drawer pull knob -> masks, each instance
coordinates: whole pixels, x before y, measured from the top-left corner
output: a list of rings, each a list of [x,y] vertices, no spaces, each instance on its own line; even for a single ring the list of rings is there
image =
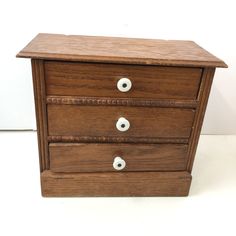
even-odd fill
[[[130,123],[126,118],[122,117],[120,117],[117,122],[116,124],[116,128],[120,131],[122,132],[127,131],[130,127]]]
[[[132,85],[132,83],[130,79],[126,78],[121,78],[117,83],[117,87],[119,91],[123,92],[127,92],[131,89]]]
[[[126,162],[120,157],[115,157],[113,163],[113,168],[116,170],[121,170],[125,168],[126,164]]]

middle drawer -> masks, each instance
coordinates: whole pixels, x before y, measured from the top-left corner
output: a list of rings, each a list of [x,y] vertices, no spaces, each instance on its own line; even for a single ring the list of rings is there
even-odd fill
[[[191,109],[173,108],[145,107],[108,106],[90,106],[68,105],[48,105],[48,131],[49,135],[70,136],[89,136],[96,137],[100,136],[129,137],[147,137],[154,138],[152,137],[175,138],[187,138],[190,136],[195,110]],[[124,118],[129,124],[129,128],[127,127],[127,123],[120,123],[120,118]],[[121,126],[121,130],[119,129],[119,125]],[[123,132],[122,129],[123,124],[124,126]]]

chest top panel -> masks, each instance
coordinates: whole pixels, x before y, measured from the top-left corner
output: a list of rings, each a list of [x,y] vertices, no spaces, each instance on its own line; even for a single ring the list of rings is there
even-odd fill
[[[18,53],[17,57],[22,57],[38,59],[53,60],[63,60],[87,62],[93,62],[134,64],[155,65],[178,66],[205,67],[228,67],[225,63],[202,48],[192,41],[170,40],[143,39],[131,38],[87,36],[62,35],[60,34],[38,34],[23,50]]]

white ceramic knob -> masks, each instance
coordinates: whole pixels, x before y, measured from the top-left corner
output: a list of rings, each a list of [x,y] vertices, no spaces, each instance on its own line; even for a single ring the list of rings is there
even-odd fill
[[[113,168],[116,170],[121,170],[125,168],[126,164],[126,162],[120,157],[115,157],[113,163]]]
[[[130,127],[130,123],[126,118],[122,117],[120,117],[117,122],[116,124],[116,128],[120,131],[122,132],[127,131]]]
[[[123,92],[127,92],[131,89],[132,85],[132,83],[130,79],[126,78],[121,78],[117,83],[117,87],[119,91]]]

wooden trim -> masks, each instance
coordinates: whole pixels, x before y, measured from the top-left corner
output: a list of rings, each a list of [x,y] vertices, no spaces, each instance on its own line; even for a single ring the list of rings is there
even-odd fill
[[[198,143],[200,135],[202,125],[205,113],[208,100],[211,87],[214,75],[215,69],[216,68],[205,68],[203,72],[202,81],[199,92],[199,98],[198,96],[199,102],[198,107],[197,107],[193,124],[193,128],[190,136],[189,143],[188,156],[187,171],[191,173],[195,156]]]
[[[152,138],[144,137],[146,138],[138,137],[104,137],[76,136],[59,136],[52,135],[54,136],[48,136],[48,142],[52,143],[63,142],[71,143],[75,142],[88,143],[158,143],[187,144],[189,139],[185,138]]]
[[[44,62],[41,60],[35,60],[31,60],[33,79],[34,91],[35,105],[36,109],[35,110],[36,114],[37,128],[38,142],[39,150],[40,170],[41,172],[47,169],[49,169],[48,146],[47,137],[47,116],[45,96],[45,92],[44,71]]]
[[[46,100],[47,104],[61,104],[65,105],[69,104],[82,105],[87,105],[94,106],[92,105],[111,106],[130,106],[161,107],[169,107],[188,108],[196,108],[198,104],[196,100],[143,100],[128,98],[130,99],[118,98],[106,98],[86,97],[82,97],[60,96],[47,96]]]
[[[15,56],[18,58],[32,58],[36,60],[43,60],[64,61],[75,62],[98,63],[105,63],[135,65],[148,65],[146,66],[153,65],[161,66],[190,67],[206,67],[206,66],[214,68],[216,67],[223,68],[228,68],[228,65],[226,63],[222,62],[212,61],[214,62],[206,61],[200,62],[192,60],[185,61],[175,60],[169,60],[165,61],[165,60],[144,59],[136,58],[132,58],[132,62],[130,58],[115,57],[107,58],[102,56],[98,56],[95,60],[93,56],[85,56],[81,55],[80,57],[72,55],[73,56],[62,54],[53,53],[55,54],[46,53],[26,52],[20,52]]]
[[[185,171],[173,172],[129,172],[123,173],[119,172],[115,173],[108,172],[102,173],[67,173],[69,174],[61,173],[54,173],[50,171],[44,171],[41,176],[42,195],[46,197],[74,197],[78,196],[83,197],[90,196],[114,196],[154,196],[186,196],[188,195],[191,182],[191,174]]]

